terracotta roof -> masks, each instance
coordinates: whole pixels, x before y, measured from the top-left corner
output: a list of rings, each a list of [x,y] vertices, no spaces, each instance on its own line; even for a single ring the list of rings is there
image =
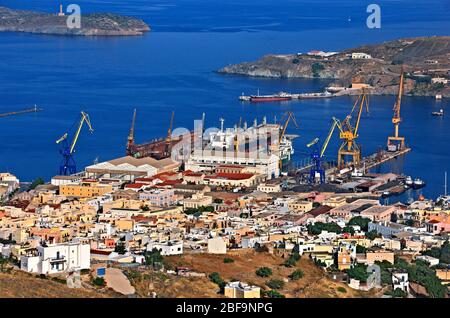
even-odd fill
[[[238,180],[244,180],[249,179],[254,176],[254,174],[248,173],[216,173],[218,174],[207,176],[205,176],[205,179],[219,179]]]
[[[148,186],[148,184],[140,183],[131,183],[133,184],[129,184],[125,185],[125,188],[139,189],[145,186]]]

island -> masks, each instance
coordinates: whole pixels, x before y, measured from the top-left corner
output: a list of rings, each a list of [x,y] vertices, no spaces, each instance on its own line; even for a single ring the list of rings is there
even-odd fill
[[[4,7],[0,7],[0,31],[7,32],[23,32],[41,34],[66,35],[89,36],[126,36],[141,35],[146,32],[150,31],[150,27],[143,21],[139,19],[108,13],[101,13],[81,14],[81,28],[71,28],[67,27],[67,22],[68,16],[63,13],[61,8],[59,13],[53,14],[37,12],[25,10],[16,10]]]
[[[332,79],[331,89],[333,93],[348,88],[365,88],[370,89],[371,94],[397,94],[400,75],[402,68],[406,75],[405,86],[405,93],[409,95],[422,96],[450,97],[450,36],[437,36],[403,39],[396,40],[374,45],[367,45],[338,52],[325,52],[316,50],[305,53],[274,55],[267,55],[256,61],[230,65],[218,70],[218,73],[277,78],[315,78]]]

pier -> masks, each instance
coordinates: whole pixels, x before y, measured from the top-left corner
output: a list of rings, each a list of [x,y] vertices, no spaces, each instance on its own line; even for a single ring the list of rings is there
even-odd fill
[[[32,108],[22,110],[9,112],[5,113],[0,113],[0,117],[6,117],[10,116],[23,114],[28,113],[38,112],[44,110],[42,109],[37,107],[37,105],[36,105]]]

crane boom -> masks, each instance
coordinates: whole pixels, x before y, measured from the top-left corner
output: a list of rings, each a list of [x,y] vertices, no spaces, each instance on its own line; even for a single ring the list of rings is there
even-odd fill
[[[323,156],[328,146],[330,140],[337,125],[337,123],[334,119],[333,122],[332,127],[331,127],[327,137],[322,146],[320,154],[320,157],[324,157]]]
[[[65,175],[72,174],[76,172],[76,165],[73,156],[78,139],[79,139],[80,133],[85,122],[87,124],[90,131],[92,134],[93,130],[88,113],[81,111],[81,118],[79,122],[78,126],[71,143],[69,145],[68,138],[68,134],[67,132],[55,142],[58,144],[63,142],[63,149],[59,150],[63,158],[60,167],[60,174]]]
[[[81,119],[76,132],[70,148],[70,154],[72,154],[73,153],[80,134],[82,128],[85,121],[89,128],[89,132],[93,133],[93,129],[92,126],[90,122],[89,115],[86,113],[82,111],[81,112]]]

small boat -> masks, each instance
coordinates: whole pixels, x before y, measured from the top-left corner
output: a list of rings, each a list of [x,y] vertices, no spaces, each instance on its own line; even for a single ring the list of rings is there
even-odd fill
[[[390,196],[392,194],[388,191],[384,191],[382,194],[382,197],[386,198]]]
[[[413,183],[413,179],[409,176],[405,179],[405,186],[409,186],[408,187],[412,186],[414,182]]]
[[[415,189],[419,189],[425,186],[425,182],[422,180],[418,178],[416,178],[413,183],[413,188]]]
[[[438,112],[432,112],[431,115],[436,116],[444,116],[444,111],[441,107]]]

